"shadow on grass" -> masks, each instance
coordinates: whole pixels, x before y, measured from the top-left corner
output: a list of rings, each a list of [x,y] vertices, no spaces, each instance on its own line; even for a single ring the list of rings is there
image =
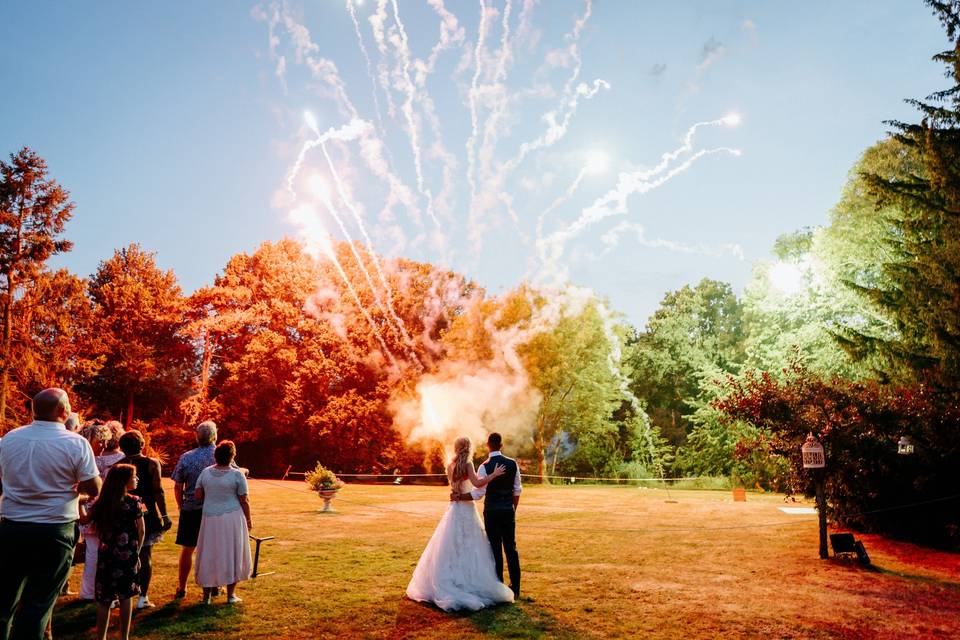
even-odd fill
[[[956,591],[960,591],[960,582],[954,580],[950,580],[929,576],[916,575],[888,569],[874,565],[871,565],[871,571],[885,575],[898,577],[902,579],[921,584],[930,585],[942,588]]]
[[[154,632],[161,632],[166,637],[189,637],[195,634],[229,630],[241,614],[241,607],[218,604],[209,606],[198,603],[175,602],[151,610],[135,611],[133,618],[133,635],[144,635]],[[94,634],[96,621],[96,604],[77,600],[57,607],[54,612],[54,637],[82,637]],[[111,637],[118,627],[118,621],[114,612],[110,620]]]
[[[431,604],[415,602],[403,597],[399,604],[392,638],[419,637],[426,630],[448,630],[451,637],[457,636],[455,627],[468,625],[488,637],[503,638],[547,638],[573,639],[583,636],[576,628],[565,628],[551,615],[541,608],[531,598],[521,597],[520,602],[495,606],[475,611],[446,612]]]

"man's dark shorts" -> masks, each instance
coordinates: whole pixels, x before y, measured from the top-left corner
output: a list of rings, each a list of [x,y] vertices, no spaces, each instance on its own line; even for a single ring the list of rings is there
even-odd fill
[[[176,544],[185,547],[196,547],[202,519],[202,509],[181,511],[180,514],[176,538]]]

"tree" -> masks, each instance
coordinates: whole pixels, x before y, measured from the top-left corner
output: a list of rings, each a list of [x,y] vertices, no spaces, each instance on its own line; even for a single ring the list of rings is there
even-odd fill
[[[67,191],[48,176],[46,162],[26,146],[15,154],[11,154],[9,163],[0,161],[0,277],[0,311],[2,315],[2,341],[0,345],[0,433],[7,423],[7,399],[12,360],[12,340],[14,333],[14,305],[19,294],[32,286],[50,257],[69,250],[73,244],[59,237],[74,208]]]
[[[649,320],[646,330],[637,335],[631,346],[632,352],[629,361],[632,370],[631,389],[637,397],[645,401],[652,421],[673,445],[683,444],[690,427],[688,418],[689,404],[700,392],[700,379],[705,371],[716,369],[727,372],[736,372],[743,360],[743,310],[729,284],[703,278],[695,287],[687,286],[665,295],[661,305]]]
[[[184,323],[184,300],[173,272],[159,270],[153,253],[146,252],[137,244],[131,244],[100,264],[88,287],[98,329],[102,334],[104,363],[98,375],[80,386],[82,390],[100,409],[122,416],[126,425],[130,425],[136,416],[147,421],[176,408],[188,385],[193,362],[193,354],[190,344],[180,333]]]
[[[907,100],[923,114],[920,123],[891,122],[897,132],[895,138],[920,162],[917,170],[888,172],[868,170],[862,174],[879,208],[896,207],[902,215],[891,220],[893,228],[891,240],[896,257],[883,265],[887,287],[863,287],[863,293],[882,307],[895,322],[896,335],[889,339],[873,339],[869,336],[853,336],[849,341],[855,351],[877,352],[915,373],[913,379],[921,379],[925,370],[936,369],[943,384],[955,387],[960,377],[960,217],[960,3],[955,1],[927,0],[951,41],[951,48],[934,56],[934,60],[944,64],[954,86],[928,96],[927,101]]]
[[[824,379],[794,362],[781,377],[751,370],[737,379],[729,379],[724,395],[712,405],[732,422],[745,422],[761,430],[761,436],[752,442],[742,440],[737,449],[737,456],[771,456],[786,463],[784,483],[796,492],[812,493],[812,477],[802,469],[800,448],[809,432],[823,444],[826,457],[825,478],[828,512],[843,525],[956,548],[960,542],[960,519],[956,507],[955,475],[960,461],[960,395],[955,391],[945,392],[924,382],[897,386],[870,381],[850,382],[838,378]],[[913,456],[898,455],[898,440],[906,435],[917,446]]]
[[[566,471],[579,466],[595,473],[613,471],[621,461],[633,455],[637,428],[646,426],[645,415],[622,430],[614,414],[623,399],[622,380],[614,370],[619,337],[611,332],[600,301],[572,288],[562,291],[542,292],[523,285],[499,298],[479,299],[455,319],[444,338],[448,359],[492,370],[508,369],[503,380],[515,383],[517,373],[540,395],[529,433],[538,473],[542,478],[561,465]]]
[[[541,393],[542,399],[536,422],[534,439],[540,477],[547,475],[546,462],[547,445],[559,439],[561,433],[566,435],[575,446],[580,458],[588,463],[595,474],[616,468],[618,461],[610,455],[618,450],[618,429],[612,419],[622,397],[619,381],[611,369],[608,359],[613,348],[598,309],[598,301],[593,300],[579,309],[563,308],[559,318],[550,329],[535,334],[519,351],[532,383]]]
[[[55,272],[40,271],[31,287],[14,304],[13,316],[16,320],[17,330],[14,342],[18,347],[10,354],[16,369],[17,387],[31,392],[49,386],[57,386],[68,389],[94,376],[103,364],[101,333],[94,322],[92,304],[87,296],[86,281],[62,269]]]
[[[847,239],[861,230],[855,226],[852,232],[839,232],[831,227],[829,238],[842,241],[844,245],[829,255],[824,247],[825,230],[803,230],[778,236],[773,249],[774,261],[758,261],[743,293],[745,365],[776,375],[798,357],[812,370],[826,376],[839,375],[851,378],[862,377],[865,367],[856,365],[837,343],[836,334],[848,325],[873,330],[877,322],[870,305],[851,292],[842,279],[848,275],[852,256],[847,253],[858,249]],[[861,248],[861,253],[872,250]]]
[[[462,277],[421,263],[400,260],[386,262],[344,242],[334,246],[336,264],[327,255],[316,259],[299,242],[264,243],[254,253],[233,256],[212,287],[196,292],[188,332],[204,345],[200,379],[186,407],[215,418],[237,442],[250,466],[265,473],[282,473],[287,465],[312,466],[318,461],[338,471],[381,471],[414,464],[408,446],[394,427],[387,402],[395,391],[406,387],[443,354],[439,336],[457,312],[466,287]],[[378,288],[372,292],[361,268],[376,272],[376,259],[390,288],[390,302],[378,274],[371,279]],[[362,256],[362,265],[355,260],[354,249]]]

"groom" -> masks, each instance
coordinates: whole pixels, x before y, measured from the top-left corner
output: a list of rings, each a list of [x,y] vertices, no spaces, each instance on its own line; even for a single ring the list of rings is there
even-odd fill
[[[484,487],[463,494],[455,492],[450,497],[454,500],[478,500],[485,497],[483,515],[486,534],[494,555],[496,574],[502,582],[503,570],[503,556],[506,556],[511,589],[515,598],[519,598],[521,572],[515,538],[515,515],[521,492],[521,481],[519,469],[516,461],[501,454],[502,438],[499,433],[491,432],[487,438],[488,457],[477,470],[477,478],[483,478],[492,473],[498,465],[505,465],[506,472],[493,480]]]

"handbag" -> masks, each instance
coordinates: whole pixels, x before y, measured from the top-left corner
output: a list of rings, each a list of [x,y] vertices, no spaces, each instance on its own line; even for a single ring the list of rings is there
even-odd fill
[[[75,546],[72,563],[72,567],[80,564],[84,564],[85,560],[86,552],[86,540],[79,540]]]

